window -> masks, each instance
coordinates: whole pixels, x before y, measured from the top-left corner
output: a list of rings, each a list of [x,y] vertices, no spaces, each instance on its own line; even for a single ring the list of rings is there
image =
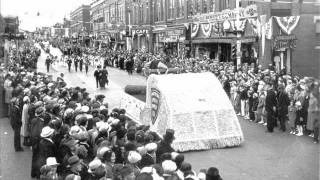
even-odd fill
[[[220,0],[220,5],[219,10],[222,11],[226,9],[228,9],[230,4],[229,5],[229,0]]]
[[[208,0],[208,12],[215,12],[215,0]]]
[[[201,0],[202,2],[202,13],[207,13],[208,11],[208,9],[207,0]]]
[[[195,14],[197,14],[201,12],[200,1],[199,0],[195,0],[194,4],[195,4],[194,8],[195,10]]]
[[[185,5],[186,1],[185,3],[186,0],[179,0],[180,4],[180,6],[179,17],[183,17],[185,12]]]
[[[167,15],[168,19],[170,19],[174,18],[174,0],[168,0],[168,8]]]

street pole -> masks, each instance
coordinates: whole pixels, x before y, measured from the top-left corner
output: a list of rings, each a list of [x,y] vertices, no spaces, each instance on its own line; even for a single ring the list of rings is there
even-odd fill
[[[241,42],[240,37],[241,39],[241,34],[239,30],[238,29],[240,22],[240,16],[239,1],[241,0],[236,0],[236,9],[238,12],[236,18],[236,24],[235,22],[237,31],[236,48],[237,48],[236,61],[237,69],[238,71],[241,67]]]

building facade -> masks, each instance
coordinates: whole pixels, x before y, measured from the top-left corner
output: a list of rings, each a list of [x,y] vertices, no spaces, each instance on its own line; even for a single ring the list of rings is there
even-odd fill
[[[82,5],[70,13],[70,18],[71,22],[70,29],[71,36],[75,38],[81,36],[88,36],[91,30],[90,17],[90,6],[88,5]]]

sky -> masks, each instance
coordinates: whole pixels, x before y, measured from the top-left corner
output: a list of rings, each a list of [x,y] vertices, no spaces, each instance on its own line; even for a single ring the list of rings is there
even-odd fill
[[[21,24],[19,28],[24,30],[33,31],[38,27],[47,26],[51,26],[58,22],[63,22],[63,18],[65,17],[69,18],[70,12],[78,7],[83,4],[89,5],[92,0],[0,0],[1,5],[0,12],[3,16],[9,15],[18,16]],[[40,15],[37,16],[38,11]]]

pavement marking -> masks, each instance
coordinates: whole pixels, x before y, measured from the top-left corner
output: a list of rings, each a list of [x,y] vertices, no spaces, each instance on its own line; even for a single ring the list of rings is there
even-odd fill
[[[6,135],[9,133],[5,132],[3,133]]]

